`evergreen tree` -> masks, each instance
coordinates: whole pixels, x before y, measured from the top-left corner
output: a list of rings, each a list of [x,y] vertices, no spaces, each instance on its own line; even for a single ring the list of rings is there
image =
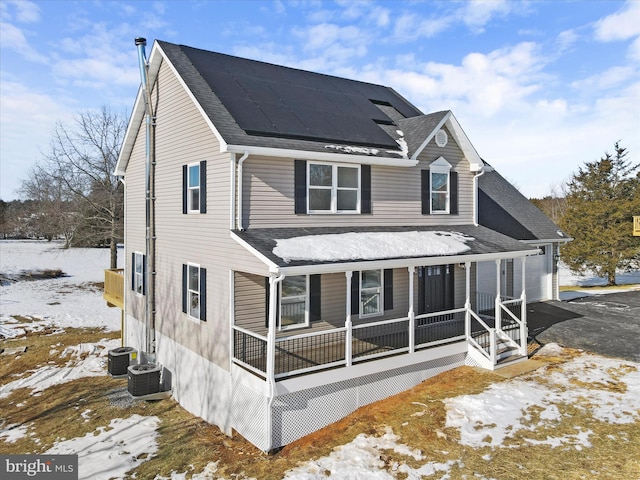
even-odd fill
[[[616,142],[614,155],[607,153],[598,161],[588,162],[573,175],[567,186],[566,211],[559,224],[574,240],[562,248],[563,258],[572,271],[579,273],[592,271],[598,275],[607,278],[607,285],[615,285],[616,270],[627,270],[640,267],[640,237],[633,237],[632,232],[634,215],[640,215],[640,163],[634,165],[627,157],[628,151]]]

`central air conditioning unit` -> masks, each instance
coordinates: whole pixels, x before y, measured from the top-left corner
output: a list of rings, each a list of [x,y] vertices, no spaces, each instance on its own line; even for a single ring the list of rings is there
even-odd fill
[[[137,358],[137,351],[132,347],[120,347],[108,351],[108,373],[114,376],[122,376],[127,375],[127,369]]]
[[[128,391],[132,396],[137,397],[158,393],[160,390],[160,382],[161,366],[153,363],[146,364],[133,365],[128,367]]]

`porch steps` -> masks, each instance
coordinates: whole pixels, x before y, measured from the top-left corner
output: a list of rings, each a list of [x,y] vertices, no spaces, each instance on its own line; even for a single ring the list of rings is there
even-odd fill
[[[496,358],[496,362],[495,369],[501,368],[518,363],[522,361],[528,360],[528,355],[520,355],[518,352],[519,349],[503,341],[499,341],[497,348]]]

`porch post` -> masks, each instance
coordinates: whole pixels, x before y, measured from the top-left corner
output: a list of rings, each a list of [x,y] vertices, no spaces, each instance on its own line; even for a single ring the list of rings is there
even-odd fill
[[[266,378],[269,388],[269,393],[267,415],[267,438],[269,447],[267,451],[271,450],[273,443],[273,411],[272,406],[276,395],[275,372],[275,357],[276,325],[277,319],[276,310],[278,306],[278,284],[286,277],[282,274],[276,277],[273,273],[269,278],[269,290],[270,294],[269,301],[269,322],[267,342],[267,355]]]
[[[277,325],[276,324],[277,320],[278,296],[278,285],[284,278],[284,274],[277,277],[273,275],[269,277],[269,295],[269,321],[267,343],[267,358],[266,377],[268,382],[275,382],[275,346]]]
[[[496,266],[496,285],[495,310],[495,329],[498,331],[502,331],[501,316],[501,261],[500,259],[495,260]]]
[[[465,335],[468,340],[471,336],[471,312],[470,292],[471,278],[471,262],[465,262],[465,287],[466,291],[465,302]]]
[[[351,294],[352,278],[353,272],[350,271],[345,272],[346,280],[346,315],[345,326],[346,330],[345,349],[345,354],[346,366],[349,367],[352,365],[352,324],[351,313],[352,309],[351,300]]]
[[[521,340],[520,355],[527,355],[527,343],[528,337],[527,316],[526,283],[526,272],[525,274],[526,258],[528,257],[521,257],[522,267],[522,282],[521,303],[522,301],[521,310],[521,329],[520,336]]]
[[[408,313],[409,323],[409,352],[414,354],[415,350],[415,322],[414,299],[414,279],[415,267],[413,266],[408,267],[409,277],[409,309]]]

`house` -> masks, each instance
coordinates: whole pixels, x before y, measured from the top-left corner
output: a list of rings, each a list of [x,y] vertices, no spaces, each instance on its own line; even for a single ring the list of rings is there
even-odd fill
[[[424,114],[391,88],[259,62],[156,40],[147,61],[144,39],[137,39],[142,81],[116,168],[125,184],[124,340],[148,362],[161,366],[163,383],[183,407],[228,432],[235,430],[264,451],[271,451],[334,422],[360,407],[405,390],[434,375],[465,364],[492,369],[526,358],[526,266],[539,249],[478,222],[479,182],[488,170],[451,111]],[[505,261],[517,266],[522,275],[516,295],[504,296],[505,280],[498,274],[488,284],[477,271],[479,264],[493,265],[497,273]]]
[[[511,184],[489,165],[485,163],[483,175],[478,178],[478,222],[484,226],[538,248],[538,255],[528,258],[526,265],[526,297],[528,302],[551,300],[559,300],[558,261],[560,257],[560,246],[573,240]],[[520,265],[510,260],[504,260],[499,273],[502,277],[502,297],[519,295],[522,290]],[[477,266],[477,274],[482,283],[489,284],[495,282],[496,270],[491,263],[481,262]]]

